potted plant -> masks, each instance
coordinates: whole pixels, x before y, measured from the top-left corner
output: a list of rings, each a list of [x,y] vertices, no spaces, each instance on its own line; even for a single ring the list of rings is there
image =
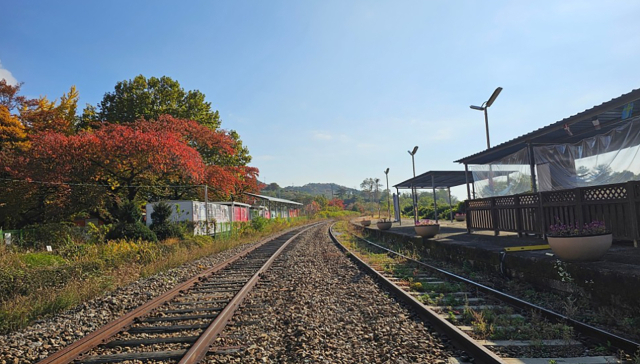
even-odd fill
[[[563,260],[570,261],[594,261],[599,259],[605,254],[612,244],[612,235],[611,231],[607,230],[604,222],[596,220],[588,224],[586,222],[583,227],[579,227],[578,223],[572,224],[564,224],[557,219],[557,223],[549,227],[549,231],[547,237],[548,242],[554,254]]]
[[[370,226],[371,224],[371,220],[366,219],[362,219],[364,220],[360,220],[362,221],[360,222],[362,226]]]
[[[424,219],[426,220],[421,220],[416,223],[414,227],[416,234],[422,237],[430,238],[438,234],[440,226],[438,223],[432,220]]]
[[[388,230],[391,228],[392,224],[392,223],[389,219],[383,218],[379,220],[378,221],[376,224],[378,229],[381,230]]]
[[[454,218],[455,218],[456,221],[465,221],[466,217],[466,214],[464,213],[456,213]]]

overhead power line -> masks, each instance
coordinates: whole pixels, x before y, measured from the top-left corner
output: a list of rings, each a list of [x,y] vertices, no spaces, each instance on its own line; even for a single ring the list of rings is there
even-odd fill
[[[106,184],[97,184],[79,183],[57,182],[42,181],[26,180],[14,179],[0,178],[0,181],[4,181],[18,183],[28,183],[48,185],[75,186],[103,187],[113,188],[114,186]],[[128,186],[122,185],[116,187],[129,188],[186,188],[203,187],[208,186],[203,184],[201,185],[132,185]]]

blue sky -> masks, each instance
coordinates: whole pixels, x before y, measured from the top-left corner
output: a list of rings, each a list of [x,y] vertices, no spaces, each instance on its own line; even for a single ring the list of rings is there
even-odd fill
[[[166,75],[180,82],[185,89],[200,89],[222,116],[222,128],[238,130],[265,182],[297,186],[312,182],[333,182],[353,188],[369,177],[384,179],[384,169],[390,167],[389,180],[391,185],[411,177],[411,158],[406,151],[419,145],[415,160],[418,174],[429,170],[463,170],[453,161],[486,149],[483,114],[468,107],[482,104],[499,85],[504,89],[489,111],[491,144],[495,145],[561,119],[640,87],[640,74],[636,73],[640,50],[640,1],[387,1],[125,1],[5,2],[0,27],[0,77],[24,83],[23,93],[32,97],[44,95],[55,99],[75,84],[80,92],[80,105],[95,104],[120,81],[142,74],[147,77]],[[462,198],[462,189],[453,192]]]

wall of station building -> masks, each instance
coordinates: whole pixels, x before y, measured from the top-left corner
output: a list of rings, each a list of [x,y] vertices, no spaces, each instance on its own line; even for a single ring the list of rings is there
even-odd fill
[[[253,207],[247,204],[242,203],[220,202],[211,202],[207,203],[199,201],[185,200],[171,200],[166,202],[175,207],[170,219],[175,222],[188,221],[194,223],[194,235],[213,235],[226,232],[231,231],[233,223],[250,221],[257,216],[259,216],[269,219],[277,217],[286,218],[298,217],[299,213],[298,209],[292,209],[281,207],[277,207],[270,210],[266,207],[262,206]],[[146,225],[150,226],[152,222],[151,215],[154,210],[153,208],[156,203],[148,203],[146,206]]]

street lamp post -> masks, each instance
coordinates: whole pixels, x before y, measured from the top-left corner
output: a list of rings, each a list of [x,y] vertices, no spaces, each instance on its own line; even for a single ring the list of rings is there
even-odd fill
[[[417,212],[417,197],[415,191],[415,189],[412,185],[412,196],[414,211],[414,223],[417,223],[418,219]],[[408,151],[412,158],[413,174],[414,179],[415,177],[415,169],[414,156],[418,150],[418,146],[415,146],[412,151]]]
[[[470,108],[476,110],[484,111],[486,133],[487,149],[490,149],[489,127],[488,122],[488,116],[487,109],[491,106],[502,90],[502,86],[495,89],[495,90],[488,100],[481,105],[482,106],[477,106],[471,105]],[[489,188],[492,195],[494,189],[492,171],[492,167],[489,163]]]
[[[384,172],[386,176],[386,182],[387,190],[386,188],[387,193],[388,207],[388,216],[389,220],[391,220],[390,213],[390,194],[388,180],[388,176],[389,168],[387,168]]]
[[[470,108],[476,110],[482,111],[484,112],[486,132],[487,145],[487,149],[491,148],[490,147],[489,129],[487,109],[491,106],[502,90],[502,87],[498,87],[493,93],[489,99],[480,106],[471,105]]]

